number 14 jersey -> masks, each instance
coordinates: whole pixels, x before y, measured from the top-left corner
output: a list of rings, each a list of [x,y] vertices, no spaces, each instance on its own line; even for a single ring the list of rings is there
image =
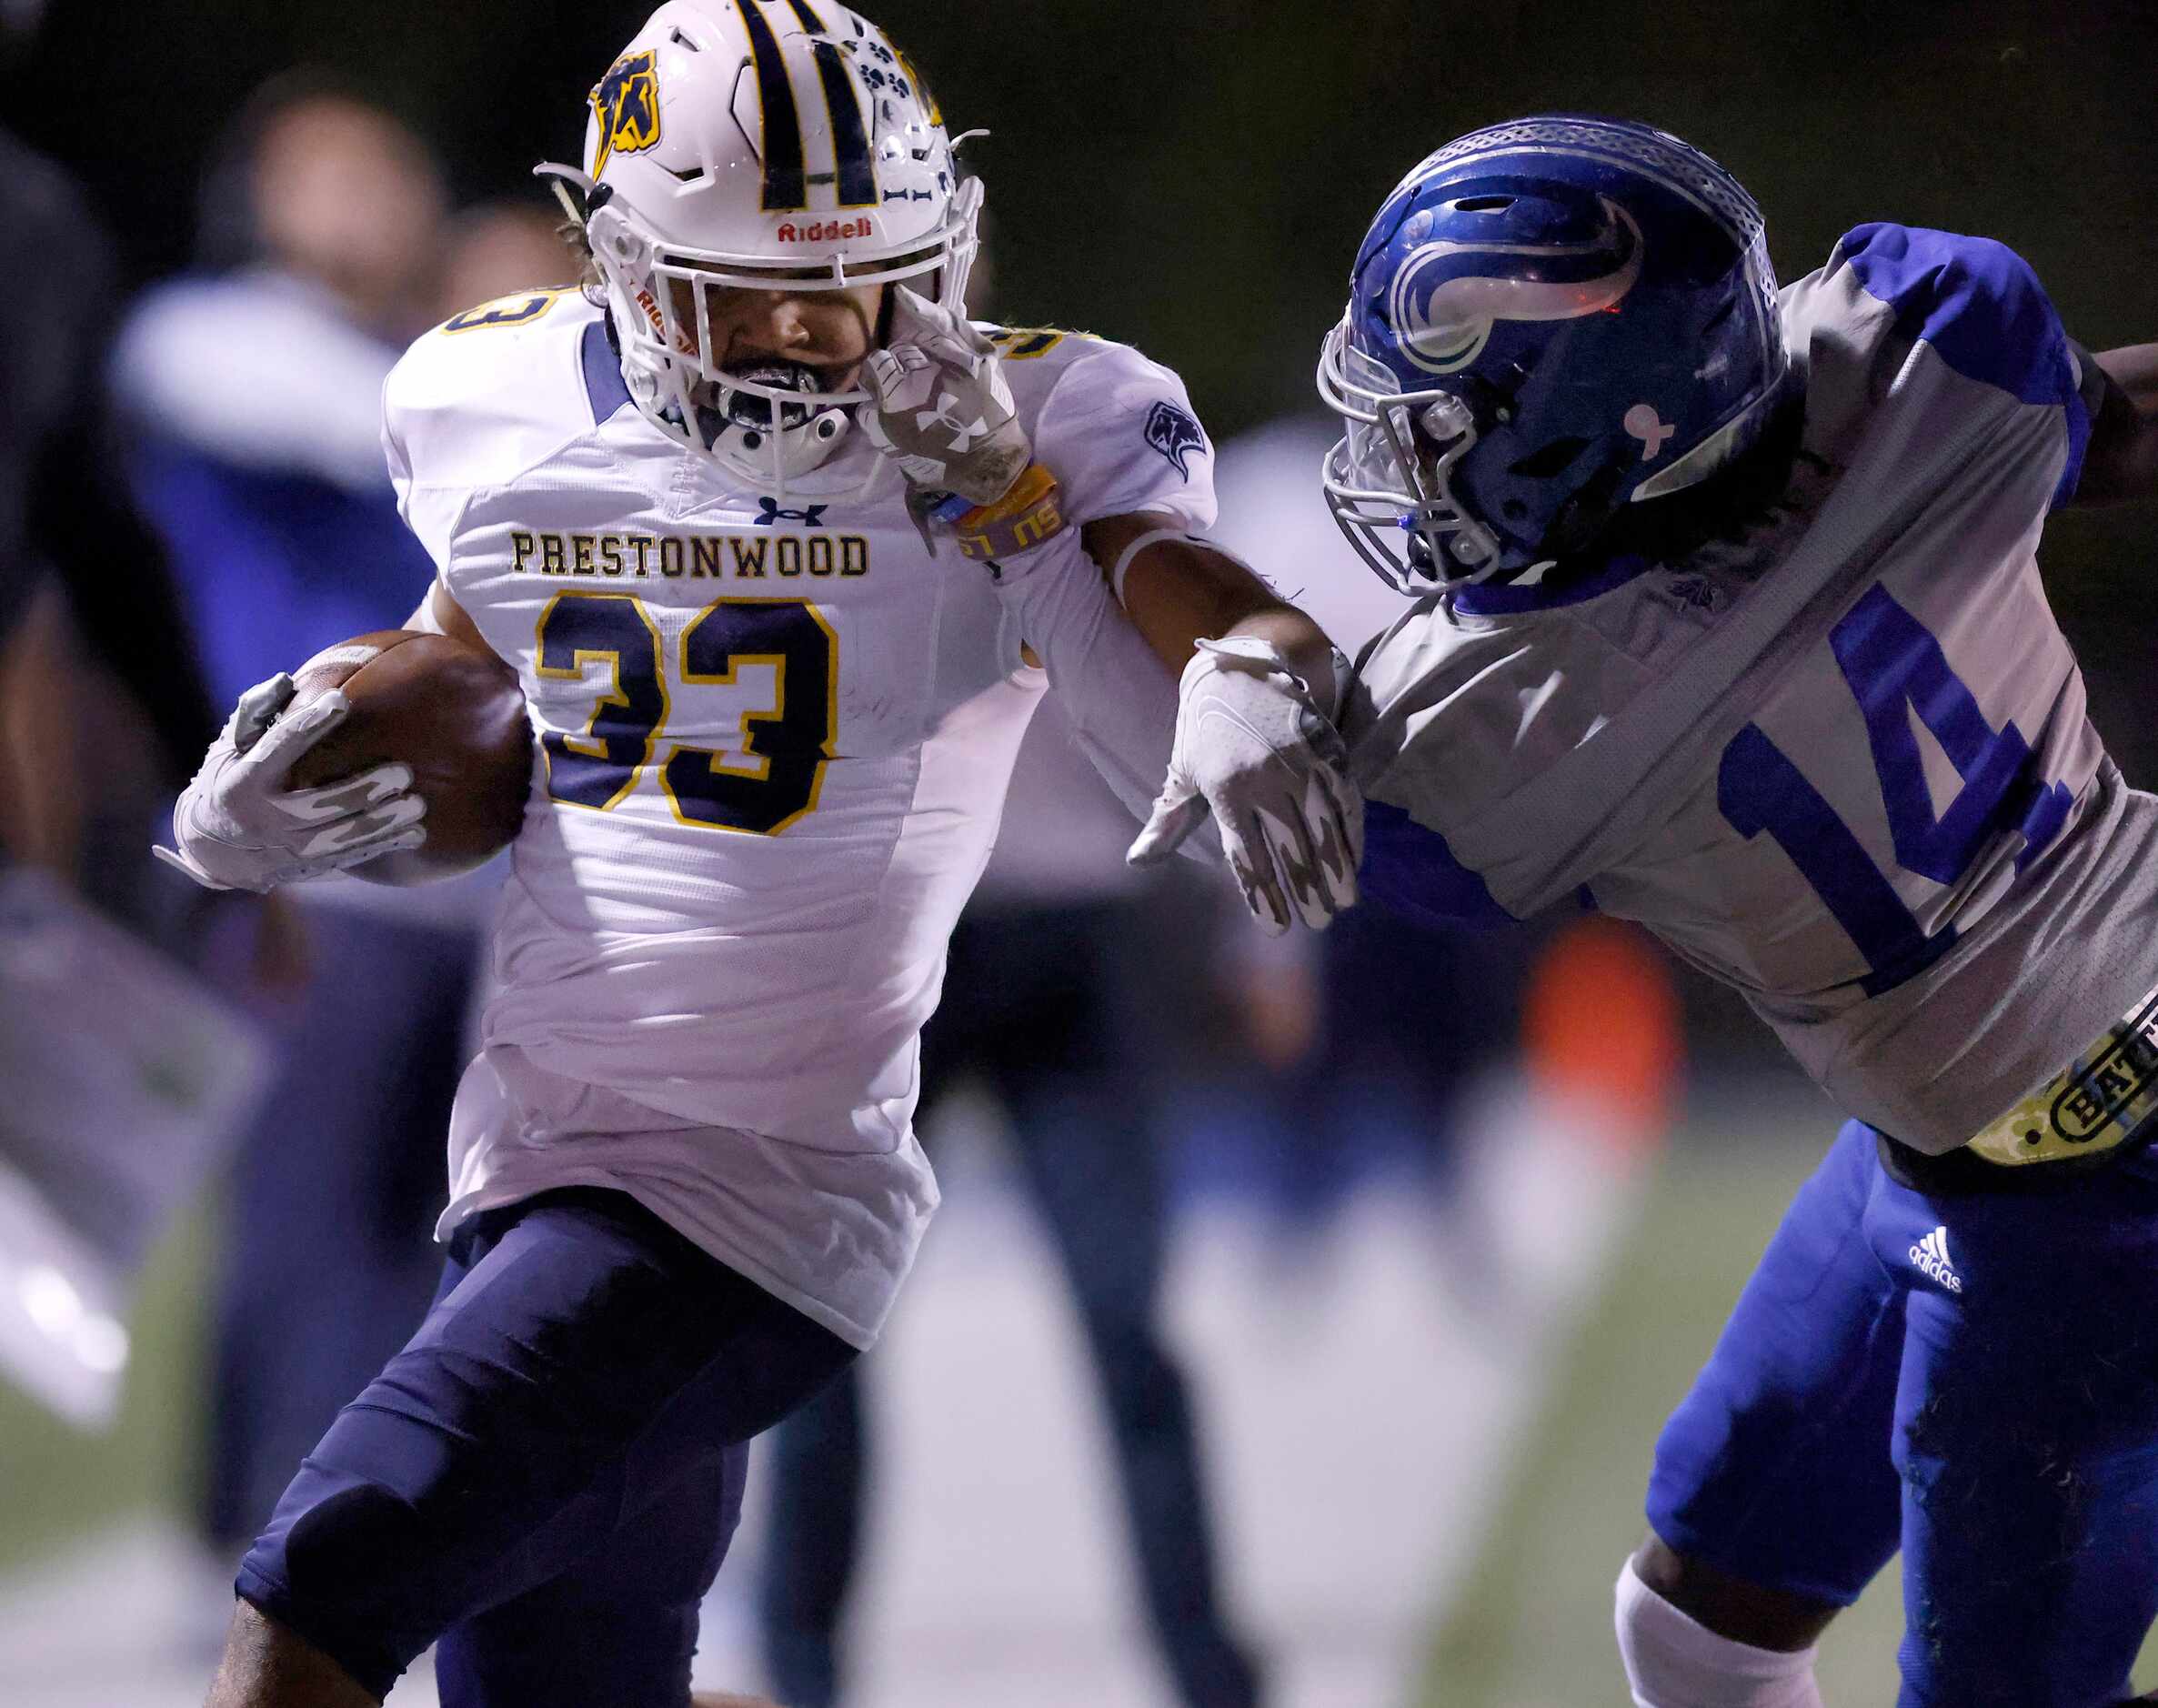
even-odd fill
[[[1649,927],[1686,960],[1740,990],[1848,1112],[1931,1152],[1958,1147],[2091,1042],[2158,982],[2158,802],[2126,789],[2086,717],[2083,683],[2041,588],[2034,550],[2049,508],[2073,492],[2088,428],[2091,378],[2029,267],[1999,244],[1891,226],[1850,232],[1826,266],[1782,292],[1782,331],[1805,387],[1802,449],[1787,492],[1741,534],[1670,565],[1621,558],[1558,587],[1467,587],[1449,615],[1429,599],[1371,645],[1348,721],[1371,809],[1366,879],[1374,893],[1494,916],[1522,915],[1573,895]]]

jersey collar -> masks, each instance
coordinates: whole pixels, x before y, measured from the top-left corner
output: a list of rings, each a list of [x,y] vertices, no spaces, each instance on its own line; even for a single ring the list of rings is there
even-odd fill
[[[1650,559],[1636,553],[1617,555],[1594,568],[1554,577],[1548,573],[1542,580],[1530,584],[1491,582],[1464,584],[1453,595],[1454,609],[1469,615],[1507,615],[1560,608],[1590,600],[1627,583],[1652,567]]]
[[[605,315],[588,323],[582,336],[580,354],[582,374],[596,427],[605,423],[631,401]]]

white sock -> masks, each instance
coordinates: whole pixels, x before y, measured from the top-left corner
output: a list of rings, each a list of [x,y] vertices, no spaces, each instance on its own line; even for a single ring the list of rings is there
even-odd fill
[[[1688,1616],[1644,1583],[1629,1558],[1616,1585],[1616,1625],[1618,1643],[1636,1708],[1823,1708],[1812,1669],[1818,1644],[1795,1653],[1761,1649],[1724,1638]]]

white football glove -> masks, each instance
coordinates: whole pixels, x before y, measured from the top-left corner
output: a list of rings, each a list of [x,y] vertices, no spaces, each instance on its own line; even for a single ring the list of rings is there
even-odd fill
[[[1355,902],[1363,835],[1361,798],[1347,773],[1346,745],[1303,681],[1273,646],[1251,636],[1199,641],[1199,652],[1181,674],[1178,720],[1167,780],[1148,822],[1127,853],[1130,864],[1146,865],[1168,857],[1211,812],[1231,869],[1249,909],[1270,935],[1286,932],[1293,918],[1318,930]]]
[[[911,486],[921,491],[956,494],[976,506],[990,505],[1004,497],[1031,462],[1031,446],[1016,409],[994,346],[958,311],[934,305],[901,285],[893,286],[888,346],[868,357],[864,371],[875,401],[858,406],[859,423],[872,442],[897,463]]]
[[[293,764],[349,715],[349,701],[336,689],[313,697],[289,716],[283,715],[296,695],[292,677],[282,673],[247,690],[174,809],[176,852],[158,846],[153,853],[209,889],[266,891],[277,885],[319,876],[423,842],[425,802],[409,791],[413,775],[405,765],[390,763],[323,787],[290,790],[285,783]]]

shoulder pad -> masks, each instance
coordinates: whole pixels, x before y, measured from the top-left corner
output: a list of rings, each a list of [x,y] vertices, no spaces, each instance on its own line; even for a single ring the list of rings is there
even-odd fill
[[[1848,266],[1865,293],[1893,308],[1899,333],[1912,341],[1924,340],[1957,374],[2004,390],[2023,403],[2060,403],[2075,389],[2075,372],[2058,316],[2030,265],[2009,247],[1994,240],[1882,223],[1856,226],[1840,241],[1829,267]]]
[[[1005,354],[1004,369],[1019,415],[1032,435],[1037,455],[1062,481],[1070,517],[1080,522],[1142,510],[1161,510],[1201,529],[1213,522],[1212,446],[1194,412],[1182,382],[1174,372],[1129,346],[1090,335],[1049,328],[983,328]]]
[[[467,487],[501,483],[594,429],[628,402],[599,311],[571,289],[516,294],[461,313],[419,338],[394,367],[384,388],[384,429],[394,466],[402,460],[412,484]]]

